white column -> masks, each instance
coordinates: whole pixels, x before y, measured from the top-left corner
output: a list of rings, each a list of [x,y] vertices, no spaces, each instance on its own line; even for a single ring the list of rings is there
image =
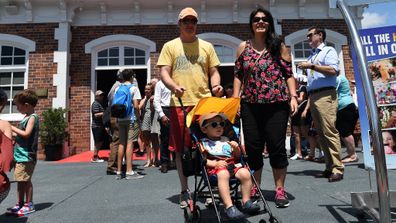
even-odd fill
[[[69,95],[70,78],[69,75],[70,51],[69,46],[71,39],[70,24],[66,22],[61,22],[63,23],[59,23],[59,28],[55,28],[55,39],[58,40],[58,50],[54,52],[54,62],[57,63],[57,73],[53,75],[53,85],[56,86],[56,97],[53,98],[53,102],[52,106],[55,108],[59,107],[64,108],[68,107],[69,99],[68,101]]]

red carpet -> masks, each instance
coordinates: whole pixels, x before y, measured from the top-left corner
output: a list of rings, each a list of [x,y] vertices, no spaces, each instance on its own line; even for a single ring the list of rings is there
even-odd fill
[[[71,156],[58,161],[55,162],[57,163],[65,163],[84,162],[91,162],[91,159],[93,155],[93,152],[91,151],[85,151],[87,152],[82,152],[82,153]],[[105,160],[108,160],[109,156],[110,150],[100,150],[99,153],[99,157],[100,157]],[[136,160],[146,160],[146,155],[140,157],[136,157],[136,156],[135,152],[133,155],[133,159]]]

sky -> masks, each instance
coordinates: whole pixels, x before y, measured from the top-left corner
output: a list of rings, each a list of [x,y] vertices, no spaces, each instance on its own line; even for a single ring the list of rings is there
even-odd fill
[[[392,0],[385,3],[370,4],[364,11],[363,16],[364,17],[362,21],[362,28],[371,28],[376,27],[391,26],[396,25],[396,0]]]

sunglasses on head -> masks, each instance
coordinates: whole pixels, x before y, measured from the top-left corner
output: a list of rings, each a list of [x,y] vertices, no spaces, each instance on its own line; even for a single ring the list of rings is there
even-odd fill
[[[182,19],[181,22],[186,25],[189,24],[193,24],[193,25],[197,24],[198,20],[194,18],[192,19]]]
[[[252,21],[255,23],[257,23],[261,21],[265,22],[269,22],[269,18],[267,17],[254,17]]]
[[[210,125],[212,128],[215,128],[219,126],[221,127],[225,127],[225,122],[223,121],[219,121],[221,122],[212,122],[206,123],[204,127],[206,127]]]

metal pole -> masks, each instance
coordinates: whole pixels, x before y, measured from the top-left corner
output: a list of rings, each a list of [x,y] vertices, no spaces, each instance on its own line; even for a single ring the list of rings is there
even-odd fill
[[[356,53],[357,60],[359,65],[360,75],[362,82],[364,91],[366,106],[368,112],[368,116],[371,129],[371,134],[373,142],[373,149],[376,173],[378,197],[379,197],[380,221],[386,223],[390,222],[390,200],[386,164],[382,138],[381,127],[378,117],[378,112],[372,82],[368,75],[367,68],[368,68],[365,55],[363,49],[355,24],[343,0],[337,0],[337,6],[343,15],[349,30]]]

